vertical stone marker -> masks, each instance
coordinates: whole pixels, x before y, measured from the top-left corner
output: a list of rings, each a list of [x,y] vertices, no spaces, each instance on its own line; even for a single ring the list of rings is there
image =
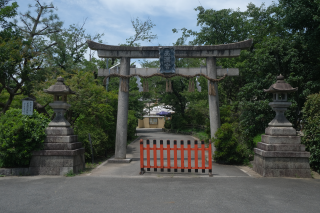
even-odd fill
[[[29,97],[27,98],[22,99],[22,114],[25,115],[33,115],[34,102],[35,100]]]
[[[56,115],[54,119],[49,124],[46,130],[47,137],[46,137],[43,150],[33,152],[33,155],[30,164],[29,171],[30,175],[64,175],[69,172],[77,173],[84,170],[85,167],[84,148],[82,148],[82,143],[77,141],[77,135],[74,135],[74,132],[69,122],[64,117],[64,112],[72,106],[67,103],[67,95],[76,93],[64,84],[64,80],[62,77],[58,77],[57,82],[46,90],[44,92],[54,95],[54,102],[49,104],[53,109]]]
[[[265,135],[262,135],[262,142],[259,142],[254,150],[255,154],[254,159],[253,170],[265,177],[288,177],[311,178],[311,172],[309,162],[310,153],[305,151],[305,146],[301,144],[301,138],[297,134],[291,123],[286,118],[284,114],[287,109],[292,103],[287,102],[287,93],[295,92],[299,88],[292,88],[289,84],[284,81],[284,77],[281,75],[277,77],[277,82],[269,87],[271,88],[263,91],[273,94],[273,102],[269,103],[273,110],[276,111],[276,116],[269,124],[265,131]]]

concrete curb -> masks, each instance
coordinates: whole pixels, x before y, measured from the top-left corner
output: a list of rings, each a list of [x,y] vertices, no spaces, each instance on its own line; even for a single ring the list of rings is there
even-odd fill
[[[313,176],[312,174],[313,179],[320,179],[320,174],[314,171],[312,171]]]
[[[235,166],[242,171],[247,174],[251,177],[257,178],[261,178],[262,176],[251,169],[250,167],[246,166]]]

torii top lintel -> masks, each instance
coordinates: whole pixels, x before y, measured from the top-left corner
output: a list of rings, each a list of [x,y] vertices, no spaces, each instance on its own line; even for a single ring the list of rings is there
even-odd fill
[[[251,47],[253,40],[251,39],[234,43],[217,45],[191,46],[142,46],[138,47],[126,46],[119,46],[107,45],[94,42],[89,40],[87,41],[89,48],[93,50],[97,50],[99,58],[119,58],[123,57],[134,58],[159,58],[159,48],[170,48],[175,47],[175,58],[200,58],[211,57],[224,58],[237,57],[240,55],[241,49],[246,49]]]

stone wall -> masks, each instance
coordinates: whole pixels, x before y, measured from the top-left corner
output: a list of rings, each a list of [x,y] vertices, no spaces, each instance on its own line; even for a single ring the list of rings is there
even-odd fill
[[[29,175],[29,168],[0,168],[0,175],[3,176],[22,176]]]

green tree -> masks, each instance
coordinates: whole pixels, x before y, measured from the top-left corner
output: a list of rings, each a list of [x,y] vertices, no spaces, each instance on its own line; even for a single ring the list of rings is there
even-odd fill
[[[5,40],[1,40],[1,45],[3,51],[1,55],[1,64],[0,81],[1,85],[0,93],[4,88],[9,95],[9,97],[5,102],[0,104],[3,113],[8,110],[15,96],[21,94],[31,95],[33,83],[44,80],[44,75],[42,67],[46,51],[57,43],[49,43],[44,39],[51,34],[59,32],[62,22],[58,21],[58,17],[53,12],[54,7],[51,5],[42,4],[37,0],[35,6],[36,17],[32,16],[30,11],[20,15],[20,20],[25,25],[15,28],[17,32],[21,33],[21,37],[12,37]]]
[[[240,77],[229,77],[219,83],[219,90],[220,100],[222,105],[241,102],[243,106],[248,106],[252,103],[259,108],[264,108],[263,100],[267,100],[271,101],[271,97],[264,93],[263,89],[267,88],[275,82],[275,77],[281,73],[293,87],[299,87],[298,92],[290,96],[290,101],[293,103],[287,112],[287,116],[292,123],[296,126],[297,122],[300,118],[301,114],[299,114],[307,96],[319,90],[319,73],[317,72],[319,63],[319,54],[317,42],[320,40],[315,38],[319,34],[317,12],[319,7],[318,0],[311,3],[307,1],[280,1],[279,5],[274,3],[267,7],[263,3],[259,8],[251,3],[247,6],[247,10],[243,12],[230,9],[217,11],[200,7],[196,8],[198,12],[198,24],[201,28],[197,32],[185,29],[182,30],[181,40],[194,36],[194,40],[189,44],[208,45],[235,42],[251,38],[253,38],[253,44],[250,49],[242,51],[240,57],[229,59],[218,59],[217,63],[223,67],[236,67],[240,69]],[[267,114],[271,110],[263,111],[259,115],[243,111],[244,116],[240,116],[241,119],[252,120],[263,125],[255,125],[251,128],[243,127],[246,129],[253,129],[248,134],[252,136],[267,126],[269,116]],[[245,110],[250,108],[243,107],[239,107],[238,110]]]
[[[17,10],[18,6],[17,2],[14,2],[10,5],[7,4],[11,1],[9,0],[0,0],[0,25],[2,29],[9,29],[15,25],[11,22],[6,19],[11,18],[12,18],[16,16],[17,14]],[[4,31],[0,32],[3,33],[3,32]]]
[[[156,36],[158,35],[152,34],[152,28],[157,25],[152,23],[151,19],[149,18],[145,21],[140,20],[138,16],[135,20],[133,18],[131,21],[133,27],[135,31],[135,34],[126,40],[126,44],[122,44],[122,45],[131,46],[140,46],[140,44],[136,42],[141,41],[146,41],[150,42],[158,37]]]
[[[101,38],[104,34],[97,34],[93,36],[86,34],[84,29],[85,21],[80,27],[74,24],[70,25],[68,29],[62,29],[60,33],[55,33],[49,36],[52,43],[56,43],[57,44],[48,50],[46,64],[47,62],[47,69],[50,69],[51,72],[56,72],[57,68],[63,69],[68,72],[75,69],[81,69],[92,68],[94,69],[89,71],[96,71],[96,66],[102,63],[96,64],[94,66],[90,66],[91,59],[92,54],[90,54],[90,59],[88,63],[85,58],[85,54],[88,49],[87,40],[91,40],[93,41],[98,40],[98,42],[102,43]],[[96,58],[93,63],[99,62]],[[60,75],[57,72],[56,75]]]
[[[68,96],[68,102],[71,106],[66,113],[66,118],[70,123],[74,129],[76,134],[78,135],[79,141],[83,142],[84,146],[86,149],[86,158],[91,159],[91,153],[90,144],[88,139],[88,135],[90,132],[94,150],[94,156],[99,157],[105,156],[107,150],[113,150],[114,146],[117,114],[117,93],[112,91],[107,92],[105,88],[98,84],[98,80],[89,72],[78,70],[71,72],[72,73],[61,70],[61,74],[65,79],[65,84],[69,86],[77,94]],[[47,88],[56,82],[56,79],[48,78],[50,79],[39,86],[39,90],[34,93],[39,103],[44,106],[53,101],[53,96],[42,92]],[[54,112],[48,105],[47,108],[48,116],[52,117]]]

